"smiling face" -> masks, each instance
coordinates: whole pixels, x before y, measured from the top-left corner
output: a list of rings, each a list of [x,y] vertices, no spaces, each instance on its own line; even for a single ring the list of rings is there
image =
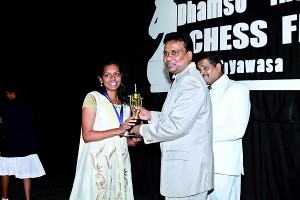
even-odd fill
[[[103,84],[107,91],[116,91],[119,87],[121,83],[122,74],[120,71],[119,66],[115,64],[110,64],[112,65],[107,65],[103,68],[103,72],[101,78],[100,76],[100,80]]]
[[[164,49],[163,56],[163,60],[165,64],[166,69],[172,74],[175,75],[179,73],[185,69],[191,62],[192,58],[192,52],[190,51],[186,51],[185,47],[184,46],[184,42],[182,41],[178,41],[170,40],[165,44]]]
[[[216,64],[216,66],[212,65],[209,61],[208,59],[202,59],[204,60],[200,60],[197,64],[197,67],[201,74],[203,75],[204,79],[205,80],[207,85],[211,85],[212,84],[218,79],[222,76],[223,73],[221,68],[221,64],[219,63]]]

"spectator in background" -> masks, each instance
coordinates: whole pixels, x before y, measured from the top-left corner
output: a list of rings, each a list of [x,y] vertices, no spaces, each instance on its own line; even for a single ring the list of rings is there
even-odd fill
[[[45,175],[45,172],[37,153],[36,142],[34,132],[34,113],[30,105],[25,102],[20,96],[17,86],[14,84],[9,84],[4,88],[7,101],[3,103],[3,105],[0,111],[0,126],[3,137],[2,142],[0,160],[0,170],[2,194],[2,200],[8,199],[8,195],[9,177],[13,175],[18,178],[23,180],[25,199],[29,200],[31,195],[31,179]]]
[[[212,102],[213,118],[213,140],[214,160],[215,166],[214,189],[207,199],[214,200],[240,200],[241,182],[241,174],[243,174],[243,158],[242,139],[245,133],[250,114],[250,104],[249,89],[245,86],[228,78],[224,71],[221,59],[218,55],[208,55],[198,60],[197,67],[204,78],[209,89]]]

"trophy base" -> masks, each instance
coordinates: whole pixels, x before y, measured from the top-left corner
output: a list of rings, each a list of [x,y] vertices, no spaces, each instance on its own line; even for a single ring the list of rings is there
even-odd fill
[[[123,137],[136,138],[143,138],[143,136],[134,134],[130,134],[124,135],[126,134],[121,134],[118,136]]]

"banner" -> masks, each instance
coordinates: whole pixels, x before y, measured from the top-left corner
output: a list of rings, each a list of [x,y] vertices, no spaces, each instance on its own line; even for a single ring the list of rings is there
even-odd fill
[[[167,92],[170,84],[169,75],[165,68],[162,60],[163,44],[163,38],[167,33],[176,31],[189,33],[194,42],[194,56],[193,60],[196,62],[206,53],[211,52],[219,54],[223,60],[225,72],[230,78],[240,81],[248,86],[252,90],[300,90],[300,33],[299,29],[300,25],[300,5],[299,0],[223,0],[191,1],[155,0],[155,8],[148,32],[151,37],[158,45],[147,65],[147,77],[151,85],[150,89],[152,93],[161,92]]]

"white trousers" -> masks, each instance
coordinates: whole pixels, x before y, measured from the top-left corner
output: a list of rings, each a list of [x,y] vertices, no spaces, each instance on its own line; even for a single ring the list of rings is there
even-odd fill
[[[214,190],[208,196],[207,200],[240,200],[241,186],[241,176],[233,176],[229,175],[215,174],[214,177]]]
[[[175,197],[177,198],[171,197],[165,197],[165,200],[206,200],[207,198],[207,190],[206,192],[200,193],[192,196],[184,197]]]

